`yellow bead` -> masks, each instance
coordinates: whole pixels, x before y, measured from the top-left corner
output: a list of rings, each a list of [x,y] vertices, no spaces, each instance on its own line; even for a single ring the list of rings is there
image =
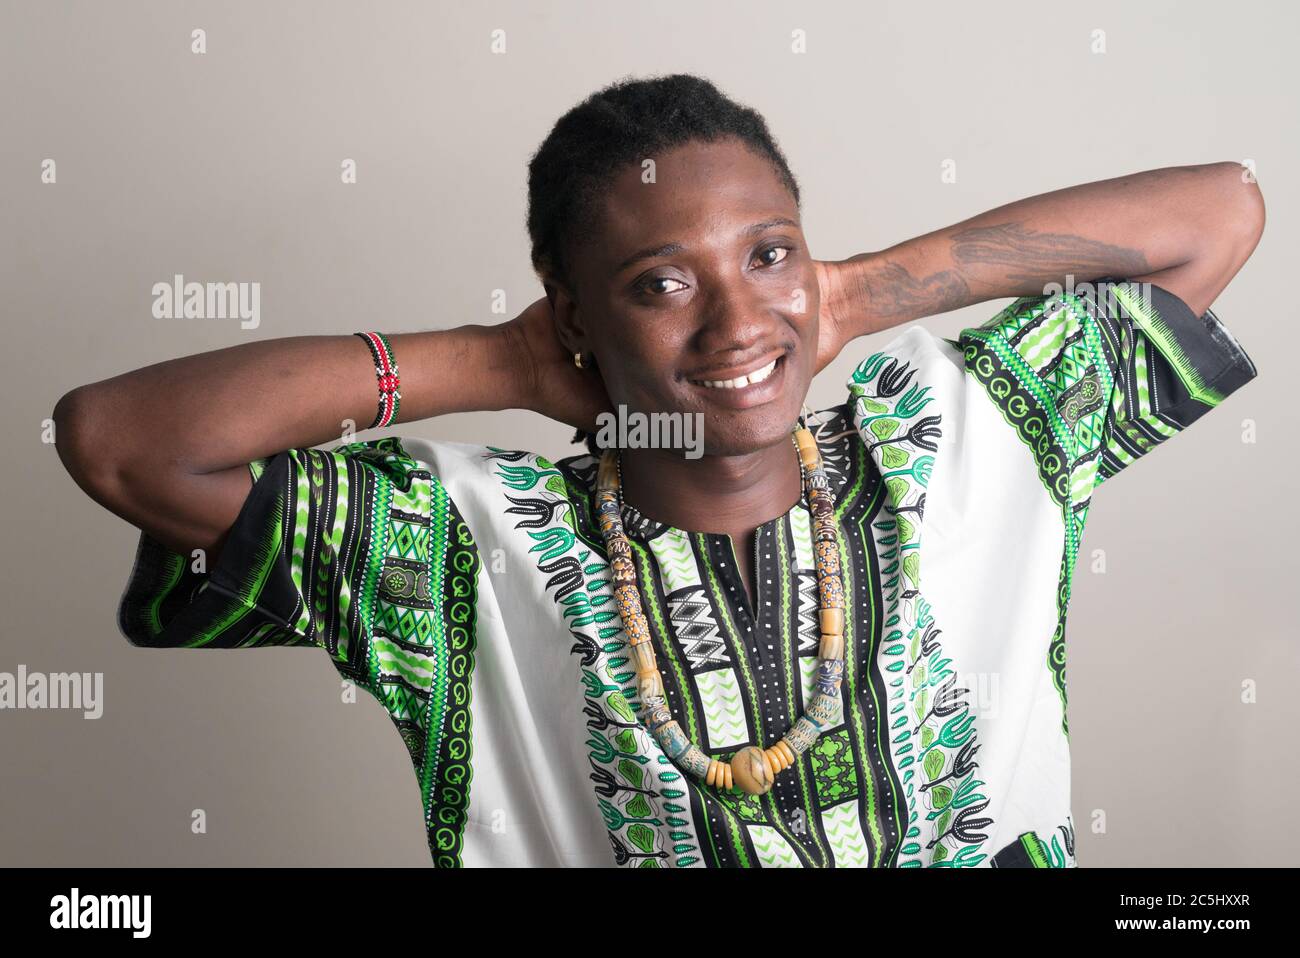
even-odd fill
[[[796,755],[786,740],[782,739],[777,742],[775,748],[780,750],[782,754],[785,758],[787,767],[794,764],[796,760]]]
[[[795,433],[795,439],[800,457],[806,469],[811,470],[820,464],[820,453],[815,438],[807,428],[800,428]]]
[[[644,676],[657,671],[657,662],[652,642],[645,641],[634,645],[631,650],[634,667],[639,676]]]
[[[618,477],[617,450],[608,449],[603,453],[598,470],[598,487],[613,490],[618,489]]]

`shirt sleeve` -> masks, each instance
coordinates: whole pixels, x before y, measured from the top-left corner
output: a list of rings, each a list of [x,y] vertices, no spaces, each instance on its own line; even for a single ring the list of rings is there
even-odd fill
[[[997,338],[996,349],[1049,410],[1065,447],[1073,452],[1072,485],[1083,496],[1186,428],[1258,374],[1251,358],[1211,309],[1198,318],[1184,301],[1159,285],[1110,278],[1053,296],[1020,298],[982,326],[962,331],[961,340]]]
[[[437,476],[408,455],[397,437],[341,445],[331,450],[290,449],[249,464],[253,485],[213,569],[204,571],[191,556],[172,551],[143,532],[118,612],[119,629],[134,646],[181,648],[243,648],[261,646],[315,646],[327,650],[340,667],[367,686],[388,676],[398,675],[417,685],[426,677],[421,652],[445,635],[454,603],[472,595],[477,556],[473,540]],[[408,630],[404,619],[425,624]]]
[[[211,571],[197,571],[192,557],[172,551],[143,533],[118,614],[119,629],[136,646],[186,648],[243,648],[261,646],[314,646],[326,650],[339,673],[370,693],[386,710],[402,738],[417,772],[430,850],[438,867],[459,865],[468,808],[472,736],[471,695],[477,637],[478,547],[434,467],[411,457],[397,437],[341,445],[331,450],[290,449],[249,464],[254,484]]]

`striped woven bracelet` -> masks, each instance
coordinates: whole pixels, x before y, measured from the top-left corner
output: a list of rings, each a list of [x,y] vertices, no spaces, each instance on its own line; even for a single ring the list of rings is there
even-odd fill
[[[400,381],[397,364],[390,344],[382,333],[374,332],[358,332],[353,335],[361,337],[367,344],[374,359],[379,391],[378,408],[375,420],[367,428],[387,427],[394,419],[400,406]]]

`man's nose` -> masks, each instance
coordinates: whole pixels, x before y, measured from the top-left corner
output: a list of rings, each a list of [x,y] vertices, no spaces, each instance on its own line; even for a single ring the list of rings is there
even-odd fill
[[[731,351],[742,352],[762,345],[771,335],[777,323],[778,310],[771,300],[771,294],[750,283],[741,281],[718,284],[706,295],[699,337],[699,346],[703,352],[713,354]]]

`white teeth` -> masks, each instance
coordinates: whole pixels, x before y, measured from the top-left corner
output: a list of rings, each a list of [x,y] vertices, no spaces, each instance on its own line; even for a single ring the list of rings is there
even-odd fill
[[[735,389],[758,383],[768,378],[774,370],[778,360],[773,360],[772,362],[748,375],[725,381],[710,381],[692,380],[697,384],[712,388]]]

